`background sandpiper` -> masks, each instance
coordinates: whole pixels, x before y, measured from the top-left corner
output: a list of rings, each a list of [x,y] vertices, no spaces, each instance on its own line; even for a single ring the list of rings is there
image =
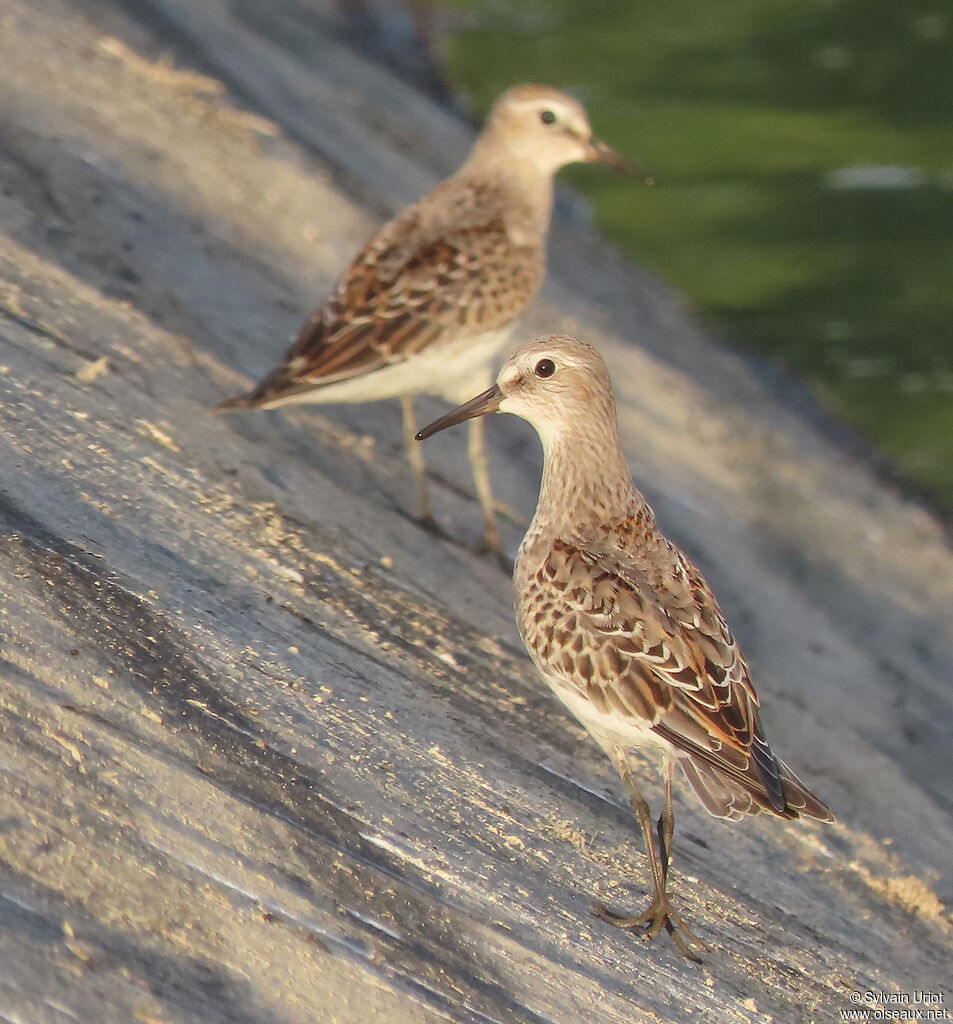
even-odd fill
[[[517,320],[533,301],[545,277],[545,245],[551,217],[554,175],[562,166],[579,161],[598,162],[632,174],[640,170],[593,136],[583,105],[562,91],[526,83],[509,89],[498,98],[465,164],[424,198],[381,228],[353,260],[326,301],[305,323],[287,354],[253,391],[221,403],[219,410],[269,408],[296,402],[345,403],[401,398],[408,457],[417,482],[422,520],[433,523],[422,452],[414,442],[413,396],[427,391],[455,403],[471,392],[475,381],[491,382],[493,361]],[[499,553],[500,543],[479,419],[471,425],[469,452],[476,489],[482,507],[486,546]]]

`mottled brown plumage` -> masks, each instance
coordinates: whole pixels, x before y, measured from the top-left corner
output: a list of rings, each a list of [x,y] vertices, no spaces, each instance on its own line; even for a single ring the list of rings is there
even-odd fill
[[[632,482],[619,442],[611,387],[604,364],[594,349],[574,339],[556,336],[529,343],[503,366],[496,386],[421,433],[426,435],[460,420],[497,409],[523,416],[537,428],[544,446],[544,470],[537,512],[520,548],[514,575],[517,621],[526,646],[549,685],[606,751],[629,787],[650,854],[656,895],[646,914],[623,919],[600,907],[601,917],[626,927],[647,925],[650,937],[665,927],[688,955],[695,938],[670,907],[666,883],[672,836],[671,769],[677,763],[710,814],[733,820],[765,810],[785,818],[809,817],[832,822],[831,811],[770,751],[759,716],[759,703],[746,664],[712,592],[697,567],[659,531],[652,510]],[[632,780],[629,753],[639,748],[655,752],[667,768],[666,807],[658,827],[661,850],[656,852],[648,807]]]
[[[366,376],[428,352],[438,368],[458,338],[469,341],[506,328],[532,303],[545,275],[544,235],[522,245],[519,231],[507,222],[532,219],[530,204],[524,210],[519,190],[462,175],[441,184],[430,196],[386,225],[356,257],[325,304],[307,321],[282,363],[249,395],[231,401],[262,408],[289,402],[301,394],[314,401],[315,388],[359,378],[363,397],[392,397],[394,381]],[[438,394],[456,393],[457,381],[444,378],[431,381],[428,388]],[[420,380],[409,377],[395,389],[418,390]],[[481,369],[479,356],[471,367],[465,358],[461,359],[474,373]],[[325,389],[324,401],[334,401],[334,393]]]
[[[384,226],[355,257],[326,301],[304,325],[287,354],[254,390],[220,404],[220,410],[270,408],[294,402],[360,402],[395,397],[403,399],[408,454],[419,484],[422,516],[430,517],[422,454],[414,442],[412,396],[426,391],[456,402],[478,381],[490,382],[491,364],[516,321],[532,302],[545,277],[545,248],[552,207],[554,174],[567,163],[589,160],[624,168],[624,161],[593,136],[583,107],[567,94],[541,86],[525,85],[511,88],[498,99],[464,166],[427,196]],[[500,546],[482,442],[482,427],[475,424],[471,436],[471,458],[477,490],[483,507],[487,545],[498,551]]]

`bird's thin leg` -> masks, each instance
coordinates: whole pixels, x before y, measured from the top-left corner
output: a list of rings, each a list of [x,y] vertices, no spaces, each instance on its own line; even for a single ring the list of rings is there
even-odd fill
[[[502,546],[491,488],[487,458],[484,443],[484,422],[481,417],[470,420],[468,445],[470,462],[478,498],[482,508],[484,523],[484,543],[487,550],[498,555],[502,554]]]
[[[643,833],[652,873],[654,893],[652,903],[643,913],[635,915],[618,915],[597,901],[592,908],[596,916],[617,927],[634,930],[638,928],[647,939],[655,938],[664,927],[684,956],[699,963],[699,958],[690,947],[706,948],[672,907],[666,887],[667,873],[667,851],[670,851],[674,820],[670,797],[671,773],[667,778],[666,809],[660,819],[661,845],[666,852],[661,852],[656,846],[656,840],[650,808],[636,786],[625,753],[620,749],[614,748],[609,751],[617,770],[629,789],[632,807]]]
[[[430,530],[436,530],[426,477],[426,469],[422,445],[415,438],[417,427],[412,396],[402,396],[400,400],[402,411],[404,440],[408,461],[417,485],[420,523]]]
[[[660,848],[659,852],[663,871],[663,881],[667,881],[668,870],[671,862],[671,854],[674,830],[673,783],[674,761],[669,757],[665,770],[665,802],[663,811],[656,823],[656,827]]]

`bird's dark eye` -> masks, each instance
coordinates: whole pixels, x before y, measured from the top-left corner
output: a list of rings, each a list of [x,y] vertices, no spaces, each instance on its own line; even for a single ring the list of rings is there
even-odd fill
[[[546,379],[552,377],[556,370],[556,365],[552,359],[544,358],[539,361],[535,367],[535,374],[540,378]]]
[[[539,115],[541,122],[545,125],[551,125],[557,122],[557,116],[552,110],[546,109],[541,111]]]

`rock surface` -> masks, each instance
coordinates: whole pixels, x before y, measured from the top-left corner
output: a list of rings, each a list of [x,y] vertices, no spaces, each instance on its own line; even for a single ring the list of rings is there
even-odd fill
[[[676,881],[683,911],[712,949],[698,968],[663,940],[649,947],[589,916],[592,895],[634,909],[644,901],[647,864],[621,786],[601,754],[538,681],[514,630],[508,577],[468,549],[480,532],[461,430],[429,443],[440,519],[462,542],[435,541],[407,515],[414,496],[392,404],[216,418],[208,408],[262,372],[380,218],[425,190],[466,152],[470,132],[444,110],[336,42],[304,0],[259,5],[211,0],[7,0],[0,18],[0,528],[0,1022],[430,1022],[835,1021],[854,991],[942,991],[953,961],[950,732],[953,727],[953,551],[940,525],[831,440],[831,427],[701,332],[664,285],[625,263],[586,227],[561,223],[553,235],[552,277],[523,334],[568,329],[599,345],[611,364],[631,466],[668,532],[701,563],[752,663],[772,744],[837,812],[837,825],[713,822],[683,789],[676,798]],[[540,451],[526,424],[500,416],[487,425],[498,494],[514,510],[505,539],[513,552],[535,502]]]

